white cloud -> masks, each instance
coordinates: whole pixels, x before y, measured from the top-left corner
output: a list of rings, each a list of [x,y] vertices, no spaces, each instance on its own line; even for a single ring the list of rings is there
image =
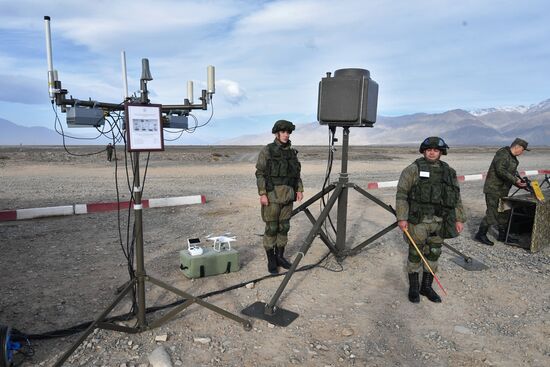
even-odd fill
[[[222,94],[226,101],[233,105],[237,105],[247,98],[246,93],[240,86],[237,82],[230,80],[220,80],[216,82],[216,88],[218,89],[217,93]]]
[[[43,103],[48,100],[47,83],[38,79],[21,75],[4,75],[0,74],[0,79],[2,82],[0,89],[0,101],[11,102],[34,105]]]
[[[472,108],[499,105],[532,104],[549,97],[544,76],[550,68],[550,50],[548,45],[550,14],[544,1],[530,1],[529,7],[512,0],[465,1],[439,0],[397,1],[331,0],[284,0],[262,1],[228,0],[192,1],[120,1],[70,2],[53,0],[46,2],[0,0],[0,73],[42,79],[46,91],[43,14],[52,16],[54,65],[59,71],[63,84],[75,98],[117,101],[121,97],[120,50],[126,50],[130,91],[138,90],[142,56],[149,58],[154,79],[149,86],[156,103],[181,103],[186,95],[186,80],[194,80],[197,97],[206,80],[206,65],[215,65],[217,79],[216,118],[230,118],[274,115],[315,116],[318,83],[327,71],[351,67],[366,68],[380,85],[379,112],[383,114],[430,112],[447,108]],[[21,98],[32,93],[9,94],[5,86],[0,85],[2,95]]]

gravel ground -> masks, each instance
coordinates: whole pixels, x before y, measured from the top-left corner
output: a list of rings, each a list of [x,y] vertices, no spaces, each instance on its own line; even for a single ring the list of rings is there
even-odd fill
[[[405,267],[407,249],[400,233],[395,229],[339,264],[332,256],[313,269],[293,275],[278,304],[301,315],[285,329],[254,318],[252,331],[203,307],[193,305],[159,328],[131,334],[96,329],[67,361],[66,366],[154,366],[154,357],[163,354],[173,366],[485,366],[550,366],[550,250],[534,253],[499,243],[490,248],[472,240],[485,208],[481,180],[462,184],[462,194],[469,218],[462,236],[448,243],[489,266],[484,272],[468,272],[451,261],[454,256],[448,249],[442,254],[439,277],[448,294],[439,305],[422,298],[420,305],[408,303]],[[147,274],[196,296],[267,275],[260,235],[263,231],[255,185],[254,164],[259,147],[171,147],[164,153],[151,153],[143,198],[204,194],[207,204],[145,210],[143,215],[145,263]],[[30,334],[42,333],[93,320],[115,299],[117,289],[129,279],[120,243],[126,241],[127,211],[0,223],[1,268],[0,323]],[[0,148],[0,210],[94,202],[109,202],[117,200],[114,163],[104,162],[105,154],[75,157],[56,147],[30,148]],[[241,271],[193,280],[185,278],[179,270],[179,253],[188,238],[228,232],[238,236],[234,246],[240,251]],[[400,171],[419,155],[413,147],[351,147],[349,168],[350,180],[366,189],[367,182],[397,180]],[[391,215],[357,193],[350,193],[347,226],[347,242],[354,246],[394,221]],[[255,301],[269,301],[283,278],[275,277],[205,299],[235,314]],[[299,147],[307,199],[321,189],[326,169],[326,147]],[[455,148],[444,158],[461,174],[485,173],[496,148]],[[77,335],[47,340],[33,340],[34,356],[25,360],[22,366],[51,366],[77,339]],[[312,226],[302,213],[293,219],[288,254],[293,258]],[[548,169],[550,148],[538,148],[520,157],[520,169]],[[170,304],[180,298],[148,282],[146,286],[147,307]],[[315,264],[329,251],[317,238],[301,264]],[[117,176],[121,200],[129,200],[123,154],[119,153]],[[394,205],[395,189],[377,189],[370,192],[388,204]],[[117,316],[129,311],[130,303],[125,301],[111,313]],[[148,314],[149,323],[167,313],[168,309]],[[94,147],[71,148],[78,154],[93,153]],[[338,179],[338,151],[331,180]],[[141,173],[144,174],[147,154],[141,153]],[[319,213],[319,204],[311,205],[314,216]]]

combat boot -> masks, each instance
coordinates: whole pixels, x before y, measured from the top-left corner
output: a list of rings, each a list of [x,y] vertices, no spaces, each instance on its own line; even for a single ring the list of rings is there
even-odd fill
[[[508,243],[513,244],[518,244],[519,242],[519,240],[509,234],[508,235],[507,239],[506,236],[506,228],[502,226],[499,226],[498,231],[498,236],[497,240],[499,241]]]
[[[275,249],[271,248],[273,249],[266,249],[267,260],[267,264],[268,272],[273,275],[278,274],[278,270],[277,259],[275,252]]]
[[[437,303],[443,302],[442,301],[439,295],[433,290],[432,286],[434,277],[431,273],[427,272],[423,272],[422,284],[420,290],[420,294],[427,297],[430,301]]]
[[[409,281],[409,287],[408,298],[410,302],[414,303],[418,303],[420,302],[419,291],[419,273],[417,272],[411,272],[413,273],[408,273]]]
[[[276,247],[276,256],[277,264],[285,269],[290,269],[291,265],[292,265],[288,260],[284,258],[284,247]]]
[[[481,224],[480,225],[477,234],[476,233],[475,238],[477,241],[489,246],[493,246],[494,244],[487,236],[487,231],[488,233],[489,226]]]

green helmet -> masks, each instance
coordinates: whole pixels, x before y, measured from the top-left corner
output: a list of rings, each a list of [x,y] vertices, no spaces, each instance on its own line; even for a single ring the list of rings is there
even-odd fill
[[[280,120],[276,121],[272,129],[272,133],[274,134],[278,132],[279,131],[287,131],[291,134],[294,129],[295,131],[295,126],[292,122],[285,120]]]
[[[447,149],[449,149],[449,147],[442,138],[438,137],[427,137],[421,144],[419,150],[420,153],[424,153],[425,150],[429,148],[434,148],[439,149],[442,153],[443,155],[447,155]]]

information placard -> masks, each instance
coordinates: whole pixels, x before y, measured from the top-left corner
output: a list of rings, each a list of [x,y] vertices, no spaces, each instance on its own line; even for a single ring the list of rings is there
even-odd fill
[[[136,104],[127,104],[125,109],[126,115],[127,145],[129,152],[136,151],[164,151],[163,133],[161,117],[161,105],[150,104],[146,105]]]

